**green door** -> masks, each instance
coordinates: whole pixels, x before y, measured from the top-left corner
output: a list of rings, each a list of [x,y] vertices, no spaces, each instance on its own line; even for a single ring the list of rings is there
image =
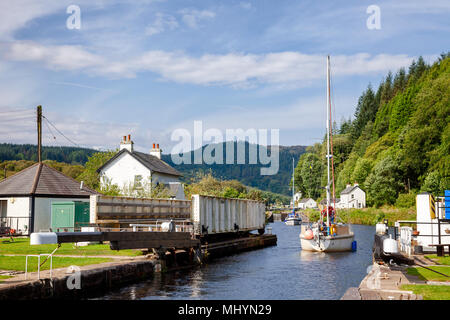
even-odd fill
[[[74,202],[62,202],[60,203],[52,203],[52,231],[55,232],[69,231],[73,231],[74,225]]]
[[[77,230],[82,227],[89,225],[90,219],[90,203],[88,202],[75,202],[75,227]]]

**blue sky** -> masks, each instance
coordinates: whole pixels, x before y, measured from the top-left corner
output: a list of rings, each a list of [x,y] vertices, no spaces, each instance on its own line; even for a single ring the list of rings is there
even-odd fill
[[[0,2],[0,142],[32,143],[36,141],[33,114],[36,105],[42,105],[46,117],[69,138],[82,146],[108,149],[117,147],[121,136],[131,133],[137,149],[148,150],[153,142],[159,143],[167,153],[175,143],[169,137],[177,127],[192,130],[194,120],[203,120],[203,128],[234,129],[280,129],[280,145],[309,145],[318,141],[325,132],[326,81],[325,56],[331,54],[335,120],[353,116],[357,98],[370,82],[376,87],[389,70],[395,71],[421,55],[428,61],[434,61],[439,54],[449,49],[450,5],[449,1],[315,1],[273,0],[229,1],[209,0],[183,1],[159,0],[49,1],[20,0]],[[381,30],[369,30],[366,25],[368,5],[378,5],[381,15]],[[77,4],[81,11],[81,28],[70,30],[66,25],[68,5]],[[56,141],[45,124],[43,145],[71,145],[68,141],[54,132]]]

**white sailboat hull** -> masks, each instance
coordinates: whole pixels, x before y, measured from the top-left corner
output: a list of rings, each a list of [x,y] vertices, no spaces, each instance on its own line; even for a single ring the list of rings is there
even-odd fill
[[[323,252],[337,252],[352,251],[352,243],[354,240],[354,235],[352,231],[351,233],[344,235],[328,236],[324,237],[320,237],[320,241],[316,238],[312,239],[306,239],[301,233],[300,239],[302,250],[310,251]]]
[[[292,219],[287,218],[285,221],[285,224],[290,226],[299,225],[301,224],[302,220],[297,218],[292,218],[294,219],[290,218]]]

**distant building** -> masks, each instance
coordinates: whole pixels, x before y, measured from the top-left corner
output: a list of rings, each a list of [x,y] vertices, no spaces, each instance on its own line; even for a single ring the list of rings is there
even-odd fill
[[[147,181],[153,186],[161,184],[168,188],[174,199],[185,199],[183,184],[178,179],[183,175],[161,159],[162,151],[159,147],[159,144],[153,144],[153,147],[148,154],[134,150],[130,135],[128,135],[128,140],[125,135],[120,144],[120,151],[113,157],[97,170],[100,175],[100,181],[103,186],[108,183],[117,185],[120,188],[125,188],[131,185],[141,184]]]
[[[336,208],[340,208],[341,199],[340,198],[336,198],[335,201],[332,199],[330,199],[330,206],[334,208],[336,204]],[[326,205],[327,201],[328,200],[324,199],[320,201],[318,206],[320,210],[322,210],[326,208]]]
[[[337,205],[338,208],[365,208],[366,206],[366,195],[365,191],[361,189],[357,183],[356,182],[353,186],[349,184],[348,183],[346,187],[340,194],[341,198],[340,199],[339,206]]]
[[[0,226],[14,229],[17,233],[21,233],[25,235],[43,230],[50,230],[52,223],[52,202],[73,201],[89,202],[90,195],[95,195],[100,193],[85,186],[81,183],[48,166],[43,163],[37,163],[1,181],[0,182]]]
[[[317,202],[315,201],[311,198],[303,198],[298,201],[298,208],[302,209],[313,208],[317,208]]]

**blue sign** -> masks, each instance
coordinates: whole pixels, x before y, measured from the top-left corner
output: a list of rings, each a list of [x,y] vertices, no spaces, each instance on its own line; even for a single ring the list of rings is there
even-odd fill
[[[450,219],[450,190],[445,190],[445,219]]]

